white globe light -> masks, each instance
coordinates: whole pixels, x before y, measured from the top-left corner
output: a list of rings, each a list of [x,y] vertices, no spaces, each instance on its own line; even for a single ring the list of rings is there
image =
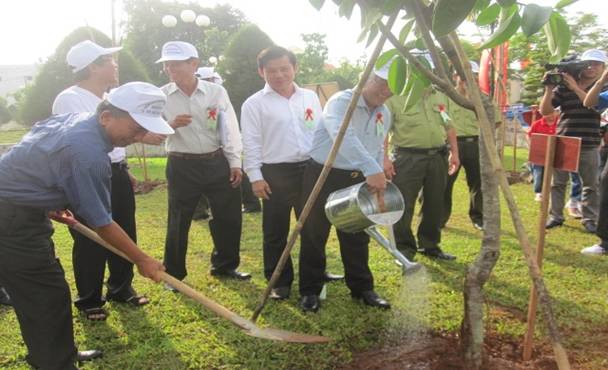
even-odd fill
[[[196,15],[194,11],[187,9],[188,10],[184,10],[180,13],[180,17],[183,22],[190,23],[195,21]]]
[[[210,25],[210,19],[208,16],[204,15],[198,15],[196,18],[196,24],[201,27],[206,27]]]
[[[209,58],[209,62],[212,64],[216,64],[217,62],[217,58],[213,56]]]
[[[163,26],[170,28],[175,27],[177,23],[177,18],[171,15],[166,15],[162,17],[162,22]]]

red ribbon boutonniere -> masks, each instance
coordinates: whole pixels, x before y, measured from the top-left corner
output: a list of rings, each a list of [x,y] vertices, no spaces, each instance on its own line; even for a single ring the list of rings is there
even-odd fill
[[[208,111],[208,116],[207,118],[214,121],[217,120],[217,109],[215,108],[209,108]]]
[[[310,129],[314,128],[314,119],[313,114],[314,112],[312,108],[309,107],[305,109],[305,116],[304,118],[306,127]]]
[[[450,119],[446,111],[446,108],[444,104],[440,104],[438,105],[439,113],[444,123],[447,123]]]
[[[377,136],[383,136],[384,134],[384,127],[383,116],[382,112],[377,112],[376,115],[375,123],[376,125],[376,132]]]
[[[207,125],[210,130],[216,130],[217,126],[218,112],[217,108],[213,107],[215,108],[208,108],[207,111],[208,114],[207,119]]]
[[[313,120],[313,110],[310,108],[306,108],[305,113],[305,119],[306,121]]]

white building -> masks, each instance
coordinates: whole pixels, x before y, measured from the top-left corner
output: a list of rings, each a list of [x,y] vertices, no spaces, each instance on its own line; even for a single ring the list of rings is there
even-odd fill
[[[8,98],[8,95],[13,93],[24,87],[27,84],[32,82],[39,69],[39,65],[0,65],[0,97]]]

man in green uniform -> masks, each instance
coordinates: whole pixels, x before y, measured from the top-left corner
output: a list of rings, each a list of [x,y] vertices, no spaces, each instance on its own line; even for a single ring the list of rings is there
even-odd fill
[[[447,107],[451,120],[451,123],[456,132],[459,157],[462,166],[465,170],[467,183],[469,190],[469,216],[475,228],[479,230],[483,230],[483,213],[481,183],[479,157],[479,128],[476,115],[473,111],[464,108],[449,99]],[[444,204],[441,226],[444,227],[447,223],[451,215],[452,207],[452,194],[454,184],[459,174],[459,168],[454,173],[448,176],[447,184],[444,197],[443,206]],[[466,94],[464,82],[455,74],[456,83],[460,93]],[[472,71],[475,75],[480,72],[477,63],[471,62]]]
[[[393,226],[398,249],[408,258],[413,258],[417,250],[432,258],[447,260],[454,260],[455,256],[445,253],[440,249],[441,225],[443,210],[443,196],[446,186],[448,173],[453,174],[460,166],[455,131],[451,124],[447,111],[448,97],[428,87],[419,103],[404,112],[405,97],[394,96],[386,103],[393,116],[392,135],[391,140],[394,150],[394,162],[385,163],[385,171],[401,191],[405,201],[405,210],[401,219]],[[422,200],[421,221],[415,238],[411,226],[416,200],[422,189]]]

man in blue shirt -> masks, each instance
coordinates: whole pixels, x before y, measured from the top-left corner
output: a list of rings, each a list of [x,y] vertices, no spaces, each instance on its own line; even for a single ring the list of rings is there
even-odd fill
[[[600,237],[600,243],[582,249],[581,253],[588,255],[608,255],[608,181],[607,177],[608,173],[608,166],[604,165],[600,178],[599,197],[599,208],[596,235]],[[586,96],[583,103],[587,108],[599,110],[600,112],[608,108],[608,91],[603,91],[608,80],[608,69],[605,69],[602,75],[589,91]]]
[[[324,207],[329,194],[337,190],[365,181],[372,192],[382,192],[386,187],[386,178],[383,171],[384,157],[383,145],[391,122],[390,112],[383,104],[392,94],[387,85],[388,64],[369,78],[364,87],[352,116],[351,121],[333,166],[301,232],[301,248],[299,270],[300,308],[306,312],[316,312],[320,306],[319,295],[323,287],[325,266],[325,248],[331,225],[325,214]],[[364,232],[348,233],[337,230],[341,254],[345,272],[345,281],[350,290],[353,298],[360,299],[367,305],[387,309],[391,305],[374,291],[373,277],[368,265],[368,252],[369,236]],[[344,90],[332,96],[325,107],[322,122],[318,125],[314,135],[309,161],[303,176],[302,202],[308,199],[326,161],[353,94],[353,90]]]
[[[111,218],[110,185],[111,168],[107,153],[117,146],[123,147],[139,140],[149,131],[160,134],[169,134],[173,131],[160,116],[167,100],[161,90],[147,83],[132,82],[113,90],[98,107],[96,114],[70,114],[54,116],[37,123],[21,142],[0,158],[0,285],[4,286],[11,296],[24,341],[28,349],[27,361],[36,368],[62,370],[75,368],[74,361],[84,359],[74,346],[70,292],[61,266],[55,255],[52,238],[53,227],[46,213],[71,207],[106,241],[124,252],[137,266],[142,275],[158,282],[158,272],[165,270],[163,265],[143,252]],[[96,350],[95,356],[102,355]]]

